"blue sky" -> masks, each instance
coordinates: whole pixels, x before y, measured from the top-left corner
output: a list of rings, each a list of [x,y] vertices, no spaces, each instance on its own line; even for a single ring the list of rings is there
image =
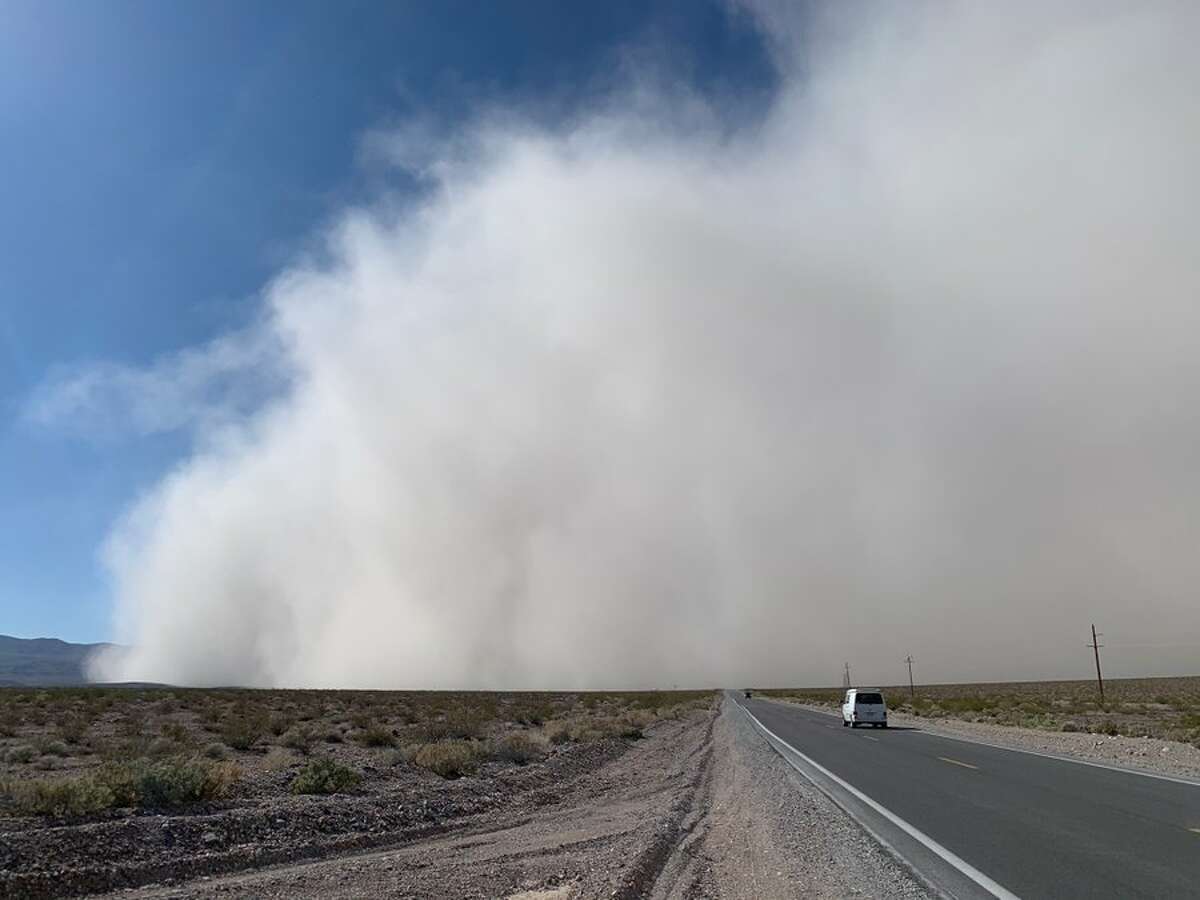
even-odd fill
[[[544,119],[573,114],[610,88],[631,54],[709,96],[733,117],[750,113],[770,94],[771,76],[763,47],[748,21],[715,2],[514,3],[132,2],[7,2],[0,4],[0,364],[0,633],[96,641],[110,637],[110,596],[97,552],[116,516],[189,451],[185,433],[89,435],[37,426],[24,415],[31,393],[57,372],[101,360],[136,366],[235,329],[255,316],[259,289],[327,222],[346,207],[407,185],[363,160],[363,134],[418,119],[452,126],[486,103],[514,104]]]

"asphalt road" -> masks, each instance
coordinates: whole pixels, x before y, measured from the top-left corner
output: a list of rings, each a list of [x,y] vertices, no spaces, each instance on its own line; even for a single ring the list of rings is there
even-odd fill
[[[843,728],[839,718],[774,702],[737,699],[775,735],[1021,898],[1151,898],[1200,897],[1200,787],[935,736],[913,729]]]

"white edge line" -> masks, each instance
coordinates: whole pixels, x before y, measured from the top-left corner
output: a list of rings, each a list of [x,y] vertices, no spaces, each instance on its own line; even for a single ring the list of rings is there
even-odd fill
[[[958,736],[927,730],[921,727],[907,726],[916,732],[936,738],[941,738],[988,747],[994,749],[1027,754],[1058,761],[1104,769],[1115,772],[1161,780],[1200,788],[1200,779],[1193,779],[1183,776],[1175,776],[1107,763],[1030,749],[995,743],[964,736]],[[771,702],[778,702],[790,707],[824,716],[833,717],[834,713],[828,713],[797,704],[788,704],[784,701],[776,701],[771,698],[763,698]],[[902,729],[896,733],[905,733]]]
[[[930,850],[965,876],[1001,900],[1020,900],[1017,896],[937,842],[859,790],[801,752],[767,728],[744,706],[738,704],[750,719],[766,734],[787,748],[811,766]]]

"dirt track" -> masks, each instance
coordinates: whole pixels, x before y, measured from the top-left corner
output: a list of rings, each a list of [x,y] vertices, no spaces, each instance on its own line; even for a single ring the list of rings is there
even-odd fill
[[[626,898],[925,896],[904,871],[770,751],[731,703],[717,711],[659,724],[621,756],[575,778],[529,794],[436,837],[422,839],[391,849],[119,893],[123,897],[495,897],[546,900],[589,897]]]

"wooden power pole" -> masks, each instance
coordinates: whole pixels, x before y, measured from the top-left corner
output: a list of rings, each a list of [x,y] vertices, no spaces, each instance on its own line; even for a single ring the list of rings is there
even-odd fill
[[[906,662],[908,666],[908,670],[910,685],[910,698],[915,700],[915,689],[913,681],[912,669],[912,665],[914,661],[910,654],[906,658]]]
[[[845,689],[849,689],[852,684],[851,680],[849,663],[847,661],[844,665],[844,673],[843,684]]]
[[[1097,637],[1097,633],[1094,624],[1091,625],[1092,641],[1088,646],[1092,648],[1094,652],[1096,670],[1099,692],[1101,707],[1104,708],[1105,704],[1103,681],[1101,671],[1100,660],[1098,651],[1103,645],[1098,644]]]

